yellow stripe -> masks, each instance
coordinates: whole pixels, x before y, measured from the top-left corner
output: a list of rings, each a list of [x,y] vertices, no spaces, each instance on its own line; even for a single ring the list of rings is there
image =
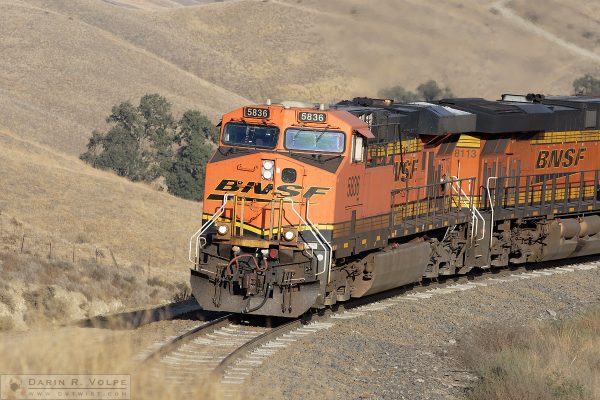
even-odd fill
[[[244,229],[259,235],[264,235],[269,233],[270,231],[268,228],[264,229],[259,228],[244,222]],[[334,225],[330,224],[317,224],[315,225],[320,231],[329,230],[333,230]],[[231,224],[231,219],[229,218],[219,217],[217,221],[229,224]],[[306,226],[294,226],[300,231],[311,230],[311,228]],[[203,214],[202,220],[208,220],[213,216],[210,214]],[[278,229],[276,226],[272,229],[273,233],[277,233]],[[236,221],[236,227],[241,227],[240,221]]]
[[[595,141],[600,141],[600,130],[590,130],[586,131],[571,131],[549,132],[537,133],[531,141],[532,144],[554,144],[571,143]]]
[[[481,144],[479,138],[472,136],[464,134],[461,134],[461,135],[457,143],[457,147],[470,148],[480,148]]]
[[[381,145],[370,146],[368,149],[369,156],[373,157],[377,156],[381,156],[397,154],[406,153],[419,152],[423,150],[423,143],[420,138],[411,139],[402,141],[395,141],[387,144]]]

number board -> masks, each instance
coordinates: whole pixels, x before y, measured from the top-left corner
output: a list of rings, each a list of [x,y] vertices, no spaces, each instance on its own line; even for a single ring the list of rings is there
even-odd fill
[[[247,107],[245,108],[244,109],[244,117],[268,119],[270,115],[270,110],[267,108]]]
[[[298,115],[298,121],[303,122],[324,123],[328,122],[327,121],[327,114],[322,112],[299,112]]]

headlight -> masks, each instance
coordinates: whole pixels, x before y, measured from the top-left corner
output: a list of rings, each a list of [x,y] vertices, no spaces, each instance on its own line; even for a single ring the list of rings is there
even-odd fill
[[[263,160],[263,168],[266,170],[272,170],[274,166],[274,161],[272,160]]]
[[[271,180],[273,177],[273,171],[271,170],[263,170],[262,175],[263,179],[267,180]]]
[[[273,179],[274,171],[274,166],[275,164],[273,160],[263,160],[262,163],[262,178],[266,180],[271,180]]]
[[[222,236],[226,235],[229,229],[227,225],[221,225],[217,227],[217,233]]]
[[[286,241],[291,241],[293,240],[295,236],[295,232],[291,231],[287,231],[285,232],[284,232],[283,236]]]

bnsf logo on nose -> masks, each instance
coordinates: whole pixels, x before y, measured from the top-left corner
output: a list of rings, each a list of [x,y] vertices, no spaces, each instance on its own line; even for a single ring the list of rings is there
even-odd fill
[[[252,190],[254,194],[260,194],[264,195],[269,193],[273,190],[273,186],[271,183],[264,186],[259,182],[250,182],[244,183],[243,181],[224,179],[217,186],[215,190],[223,192],[235,192],[248,193]],[[301,194],[303,187],[298,185],[293,185],[281,185],[277,187],[276,192],[279,195],[285,197],[293,197]],[[303,196],[303,197],[308,199],[315,195],[324,195],[331,188],[325,187],[318,187],[314,186],[307,189]]]
[[[536,168],[540,169],[545,168],[568,167],[578,165],[580,160],[584,159],[585,148],[581,148],[577,150],[573,148],[567,149],[559,149],[550,151],[548,150],[543,150],[538,153]]]

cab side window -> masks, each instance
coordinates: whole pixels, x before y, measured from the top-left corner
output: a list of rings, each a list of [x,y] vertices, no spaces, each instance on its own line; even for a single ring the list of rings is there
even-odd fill
[[[364,162],[365,149],[364,148],[364,139],[362,136],[358,135],[353,135],[352,148],[352,162],[355,163]]]

